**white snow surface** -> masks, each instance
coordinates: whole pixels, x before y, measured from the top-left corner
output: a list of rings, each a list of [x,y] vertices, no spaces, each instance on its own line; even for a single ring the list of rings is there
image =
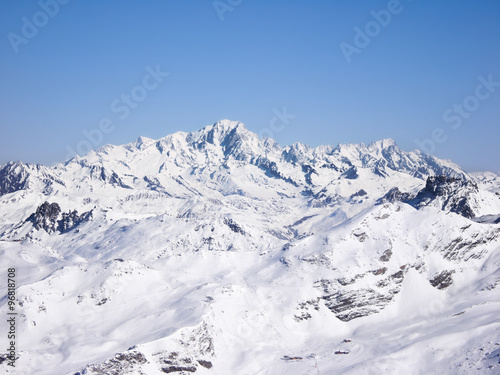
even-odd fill
[[[0,205],[0,275],[6,281],[8,268],[16,267],[17,357],[15,368],[1,362],[0,371],[9,374],[164,374],[425,374],[500,374],[500,223],[480,223],[449,211],[441,203],[417,209],[405,202],[379,201],[392,187],[414,195],[425,187],[427,176],[444,175],[477,183],[477,192],[454,192],[469,199],[476,216],[500,215],[500,178],[492,173],[469,174],[454,163],[420,153],[401,151],[392,139],[366,144],[310,147],[302,144],[281,147],[271,139],[260,139],[238,122],[224,120],[192,133],[179,132],[157,140],[141,137],[126,146],[109,145],[50,168],[14,162],[2,167]],[[62,212],[91,212],[91,217],[65,231],[37,229],[29,217],[45,202],[58,204]],[[7,288],[2,288],[0,355],[7,354]]]

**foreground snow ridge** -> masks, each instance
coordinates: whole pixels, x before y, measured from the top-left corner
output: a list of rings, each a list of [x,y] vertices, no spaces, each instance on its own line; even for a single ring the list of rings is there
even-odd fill
[[[1,335],[0,372],[10,374],[397,374],[496,374],[500,373],[500,176],[490,173],[469,174],[455,164],[415,151],[403,151],[390,139],[372,143],[311,147],[298,143],[282,148],[272,139],[261,139],[238,122],[224,120],[191,133],[178,132],[158,140],[141,137],[128,145],[110,145],[51,167],[13,162],[0,166],[0,249],[2,278],[16,268],[16,367],[10,366],[8,335]],[[6,288],[0,301],[2,318],[10,311]],[[2,319],[3,332],[8,332],[7,319]]]

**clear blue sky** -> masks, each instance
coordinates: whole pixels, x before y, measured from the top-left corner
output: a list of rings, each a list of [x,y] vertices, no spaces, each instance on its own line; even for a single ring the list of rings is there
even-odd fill
[[[500,1],[432,1],[428,0],[358,1],[263,0],[147,1],[70,1],[55,8],[53,0],[34,1],[1,1],[0,9],[0,164],[12,160],[48,164],[64,161],[69,148],[86,150],[84,130],[94,133],[93,147],[130,142],[141,135],[156,139],[179,130],[192,131],[224,118],[242,121],[252,131],[273,136],[282,146],[298,141],[312,145],[371,141],[391,137],[405,150],[417,148],[416,140],[436,138],[423,148],[437,156],[453,160],[468,170],[500,170],[500,83],[484,86],[480,79],[500,82]],[[146,75],[159,64],[160,71],[169,73],[168,77],[157,77],[159,84]],[[113,131],[105,133],[97,129],[104,118],[111,120]],[[284,109],[294,117],[282,122],[275,113]],[[346,58],[340,46],[357,50]],[[366,42],[355,29],[373,35]],[[126,103],[121,95],[136,95]],[[371,11],[382,12],[378,22]]]

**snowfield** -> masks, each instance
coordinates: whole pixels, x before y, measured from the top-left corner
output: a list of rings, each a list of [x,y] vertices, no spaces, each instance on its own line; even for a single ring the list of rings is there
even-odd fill
[[[282,148],[271,139],[261,140],[238,122],[224,120],[193,133],[176,133],[158,140],[141,137],[126,146],[107,146],[53,167],[12,162],[0,167],[0,273],[5,280],[9,268],[16,268],[16,367],[9,366],[7,333],[8,294],[4,287],[0,300],[1,324],[0,369],[7,374],[294,374],[499,374],[500,368],[500,176],[489,172],[469,174],[455,164],[422,153],[402,151],[391,139],[368,144],[309,147],[300,143]]]

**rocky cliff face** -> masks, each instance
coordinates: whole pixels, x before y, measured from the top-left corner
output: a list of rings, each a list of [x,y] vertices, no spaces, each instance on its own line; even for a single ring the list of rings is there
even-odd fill
[[[51,203],[45,202],[37,208],[36,212],[28,217],[27,221],[32,223],[34,228],[38,230],[43,229],[50,234],[56,231],[57,227],[57,220],[61,212],[60,206],[56,203]]]
[[[444,176],[431,176],[427,179],[425,189],[424,187],[410,203],[418,208],[430,205],[436,205],[443,210],[456,213],[468,218],[472,218],[476,216],[473,208],[477,203],[478,186],[473,181],[466,181],[456,178]]]
[[[470,219],[476,217],[475,209],[480,205],[479,191],[477,184],[469,180],[445,176],[428,176],[425,187],[416,194],[406,193],[401,192],[397,187],[393,188],[378,201],[379,204],[387,202],[392,203],[400,201],[411,205],[418,209],[425,207],[431,206],[439,208],[444,211],[455,213]]]
[[[0,195],[11,193],[17,191],[26,189],[29,187],[28,180],[29,173],[24,166],[20,163],[10,162],[0,168]]]
[[[51,234],[57,231],[63,233],[74,228],[79,224],[90,219],[92,215],[91,211],[84,213],[80,216],[76,210],[61,214],[61,207],[56,203],[51,203],[45,202],[38,207],[36,211],[27,218],[26,221],[32,224],[35,230],[43,230],[49,234]]]

